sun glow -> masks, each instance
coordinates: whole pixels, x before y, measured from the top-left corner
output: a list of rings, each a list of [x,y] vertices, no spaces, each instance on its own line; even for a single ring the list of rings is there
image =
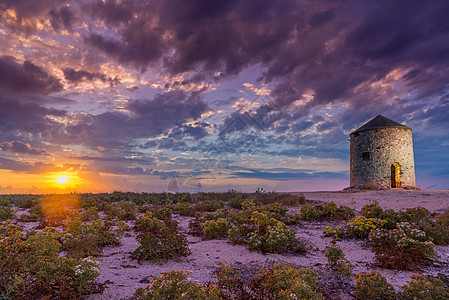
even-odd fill
[[[68,183],[68,178],[65,176],[60,176],[57,178],[57,182],[60,184],[64,184]]]

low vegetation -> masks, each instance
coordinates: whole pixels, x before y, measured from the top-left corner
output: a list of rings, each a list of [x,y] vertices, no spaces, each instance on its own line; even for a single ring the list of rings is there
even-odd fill
[[[221,243],[245,246],[248,250],[263,253],[276,253],[290,256],[306,254],[310,247],[294,235],[306,226],[324,227],[323,236],[332,238],[331,245],[323,252],[327,263],[324,267],[312,269],[265,261],[266,267],[256,271],[223,263],[214,273],[207,283],[202,284],[189,280],[189,270],[165,272],[154,278],[148,287],[137,289],[131,299],[328,299],[331,294],[326,277],[350,283],[346,292],[359,299],[449,299],[449,278],[444,274],[411,276],[409,284],[396,291],[380,273],[375,271],[354,273],[354,266],[336,242],[343,240],[360,240],[375,254],[370,266],[382,269],[409,270],[419,272],[436,261],[436,246],[449,245],[449,213],[438,215],[418,206],[398,211],[382,209],[376,202],[365,205],[358,216],[352,208],[332,203],[311,203],[301,195],[267,192],[260,189],[253,193],[241,193],[231,190],[225,193],[170,194],[132,193],[45,195],[0,195],[0,299],[26,299],[30,296],[43,299],[76,299],[88,294],[102,292],[103,286],[96,281],[100,273],[101,256],[104,247],[118,247],[124,236],[135,238],[139,244],[124,256],[139,262],[164,263],[168,260],[184,260],[191,252],[186,235],[178,223],[190,225],[188,234],[198,236],[197,240],[221,239]],[[28,230],[15,224],[25,224],[34,229]],[[295,207],[297,213],[292,213],[288,208]]]

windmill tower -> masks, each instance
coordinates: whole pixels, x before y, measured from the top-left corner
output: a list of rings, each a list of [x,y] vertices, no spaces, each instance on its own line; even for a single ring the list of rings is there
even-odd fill
[[[379,115],[361,127],[350,134],[350,187],[361,188],[369,188],[382,189],[415,187],[414,155],[413,152],[412,129],[406,126],[389,119],[381,115]]]

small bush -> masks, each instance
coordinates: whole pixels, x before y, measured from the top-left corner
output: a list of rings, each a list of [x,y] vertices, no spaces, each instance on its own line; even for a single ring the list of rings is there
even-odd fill
[[[14,217],[15,213],[15,211],[10,207],[4,206],[0,206],[0,221],[3,221],[8,219],[12,219]]]
[[[137,220],[135,224],[135,230],[141,232],[147,232],[158,233],[164,226],[163,222],[154,216],[152,212],[147,212]]]
[[[140,244],[138,248],[132,252],[131,257],[140,261],[151,260],[149,261],[167,260],[189,255],[190,251],[188,247],[188,243],[185,235],[176,233],[171,229],[167,227],[164,227],[161,232],[156,234],[149,232],[142,233],[137,236],[137,240]]]
[[[270,268],[266,268],[252,279],[249,284],[249,288],[253,299],[323,299],[323,296],[317,292],[317,283],[318,273],[312,269],[306,268],[299,270],[286,265],[278,264]]]
[[[215,286],[203,286],[200,284],[187,280],[187,276],[191,273],[184,271],[171,271],[169,272],[163,272],[160,276],[156,277],[152,280],[151,287],[149,286],[137,289],[132,298],[132,300],[143,300],[158,299],[162,300],[191,299],[220,299],[220,290]]]
[[[224,202],[222,201],[218,201],[204,200],[206,201],[201,201],[195,204],[195,210],[199,211],[210,212],[216,211],[216,210],[224,207]]]
[[[349,221],[349,226],[353,234],[358,238],[362,239],[367,238],[370,232],[377,227],[378,222],[377,219],[371,218],[358,217]]]
[[[448,245],[449,243],[449,213],[447,213],[438,217],[437,216],[436,223],[432,226],[430,227],[425,229],[427,235],[432,238],[432,240],[435,244],[440,245]]]
[[[282,222],[268,216],[264,213],[258,212],[253,212],[251,219],[251,221],[256,227],[254,231],[248,234],[249,240],[248,242],[249,248],[255,250],[263,252],[283,252],[304,253],[305,249],[303,245],[301,245],[289,228]]]
[[[374,202],[366,205],[361,208],[361,213],[363,217],[368,218],[374,218],[378,219],[382,217],[383,210],[379,205],[377,201]]]
[[[118,202],[106,205],[105,210],[105,211],[108,215],[116,217],[120,220],[135,220],[136,218],[137,213],[137,209],[136,205],[132,202],[122,200]]]
[[[319,219],[319,214],[315,207],[307,203],[305,205],[301,207],[300,211],[301,219],[306,221],[317,220]]]
[[[182,203],[178,203],[173,206],[173,211],[177,213],[182,216],[191,216],[193,213],[194,209],[193,205],[187,202],[180,202]]]
[[[171,208],[170,208],[166,206],[156,209],[152,209],[151,211],[155,217],[161,220],[167,220],[172,218],[172,212]]]
[[[66,228],[64,234],[61,239],[63,250],[67,251],[67,256],[77,258],[83,258],[89,256],[95,256],[100,254],[103,247],[109,245],[119,245],[121,238],[129,226],[123,222],[118,223],[118,229],[112,231],[112,223],[108,221],[103,221],[101,218],[90,222],[83,222],[80,218],[66,219],[65,226]]]
[[[212,212],[205,212],[203,216],[206,220],[216,220],[220,218],[226,218],[226,211],[223,209],[217,209],[216,211]]]
[[[449,286],[442,281],[438,278],[428,275],[412,275],[409,285],[404,285],[401,299],[407,300],[424,299],[433,299],[437,300],[449,299]]]
[[[353,266],[345,257],[345,255],[340,247],[336,246],[331,246],[328,250],[325,255],[327,257],[328,261],[328,266],[332,269],[343,275],[347,276],[351,275],[353,270]]]
[[[237,197],[236,197],[228,201],[228,205],[232,208],[237,209],[241,209],[242,207],[243,198],[239,196]]]
[[[208,239],[218,238],[223,237],[225,236],[228,230],[228,226],[229,224],[227,220],[222,218],[220,218],[215,221],[216,220],[211,220],[207,221],[202,224],[203,232],[204,236]]]
[[[99,264],[92,259],[83,260],[59,256],[60,247],[59,234],[54,228],[46,228],[40,232],[31,232],[26,235],[22,234],[22,228],[7,221],[0,226],[0,294],[7,299],[29,299],[30,295],[34,299],[78,299],[84,294],[101,291],[95,281],[99,273]]]
[[[99,217],[97,209],[94,207],[90,207],[84,211],[83,212],[80,217],[82,221],[90,221],[97,220]]]
[[[356,275],[356,288],[355,293],[357,299],[368,300],[374,300],[383,299],[387,300],[389,299],[393,300],[396,299],[396,295],[393,286],[387,282],[387,280],[378,272],[373,271],[368,274],[366,272],[362,272]]]

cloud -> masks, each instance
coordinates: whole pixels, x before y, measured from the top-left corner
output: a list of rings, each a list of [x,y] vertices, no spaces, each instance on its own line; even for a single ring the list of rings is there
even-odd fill
[[[56,9],[50,11],[49,13],[50,17],[50,22],[53,28],[57,31],[63,29],[71,29],[75,22],[77,21],[75,16],[74,13],[70,7],[66,6],[65,6],[58,9],[60,10]]]
[[[92,73],[84,70],[80,70],[78,71],[72,68],[63,68],[62,70],[64,74],[66,80],[76,84],[86,81],[93,81],[98,80],[109,83],[112,87],[120,83],[120,79],[116,76],[115,78],[108,77],[104,74],[96,72]]]
[[[49,74],[40,67],[27,60],[21,63],[11,56],[0,56],[0,89],[7,92],[18,93],[28,93],[49,94],[49,93],[61,91],[63,87],[57,78]]]
[[[31,147],[30,144],[21,142],[22,141],[13,141],[11,142],[5,142],[0,144],[0,149],[4,151],[10,151],[14,153],[22,154],[37,155],[45,155],[47,154],[45,150],[43,149]]]
[[[85,115],[73,122],[56,135],[52,136],[52,142],[64,145],[77,144],[96,148],[100,146],[107,148],[113,148],[124,147],[136,139],[154,137],[163,133],[176,126],[180,126],[187,121],[199,119],[202,113],[208,110],[208,106],[202,101],[198,94],[193,93],[189,96],[179,90],[157,95],[153,100],[137,100],[128,102],[121,111],[110,111],[95,115]]]
[[[10,97],[0,96],[0,142],[22,139],[25,136],[32,140],[44,141],[62,129],[62,124],[54,120],[54,118],[60,118],[66,116],[66,111],[52,108],[47,108],[34,103],[22,102],[20,97]]]

